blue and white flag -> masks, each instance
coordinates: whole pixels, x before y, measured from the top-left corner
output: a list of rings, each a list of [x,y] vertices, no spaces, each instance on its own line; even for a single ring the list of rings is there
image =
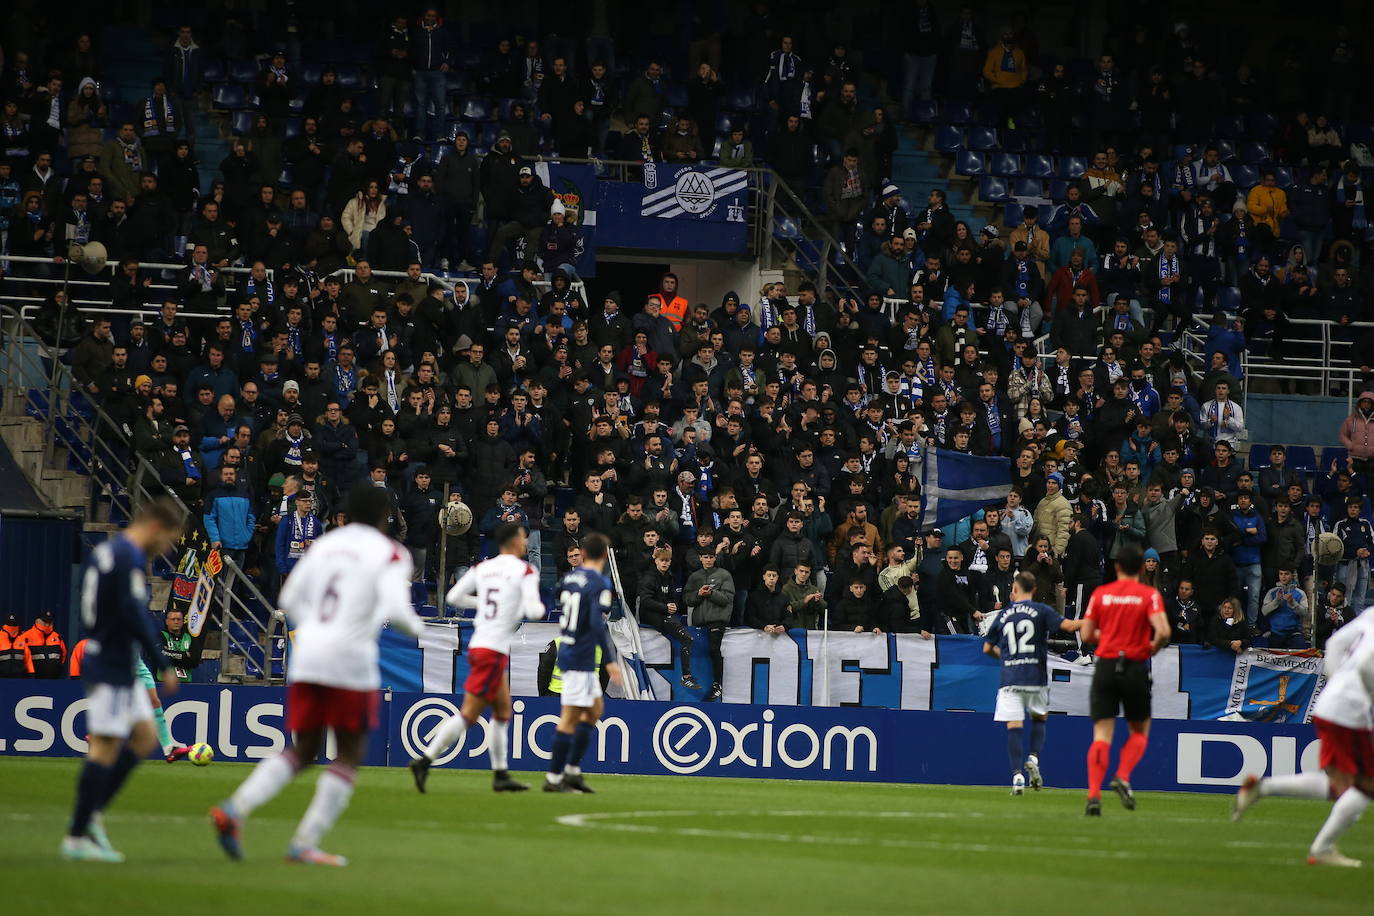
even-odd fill
[[[667,219],[696,219],[729,222],[743,222],[749,172],[740,169],[681,166],[658,166],[650,182],[647,171],[640,211],[640,216]]]
[[[930,449],[926,454],[922,476],[922,528],[950,525],[993,503],[1002,503],[1011,490],[1010,475],[1011,461],[1005,457],[982,457],[940,449]]]
[[[1310,722],[1312,706],[1324,686],[1323,656],[1314,650],[1282,651],[1257,648],[1237,655],[1228,694],[1225,699],[1225,714],[1219,718],[1229,721]],[[1206,698],[1195,695],[1193,699],[1195,711],[1206,712]]]

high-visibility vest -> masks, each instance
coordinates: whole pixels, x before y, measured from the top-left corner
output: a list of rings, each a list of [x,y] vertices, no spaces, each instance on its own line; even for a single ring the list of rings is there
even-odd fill
[[[556,661],[558,650],[561,646],[561,635],[554,640],[555,662],[551,674],[548,688],[554,695],[561,695],[562,679],[562,672]],[[602,649],[599,645],[596,649],[596,662],[597,670],[600,669],[602,658]]]

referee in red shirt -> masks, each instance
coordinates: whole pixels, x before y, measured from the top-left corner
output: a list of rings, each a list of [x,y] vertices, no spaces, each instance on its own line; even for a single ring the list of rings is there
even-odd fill
[[[1088,796],[1085,815],[1101,816],[1101,787],[1108,768],[1116,716],[1123,712],[1131,732],[1122,749],[1116,773],[1110,784],[1128,811],[1136,808],[1129,777],[1146,750],[1151,713],[1151,679],[1149,659],[1169,642],[1171,631],[1159,591],[1138,581],[1144,557],[1138,546],[1124,545],[1115,559],[1116,581],[1094,590],[1080,634],[1085,644],[1097,641],[1097,660],[1090,696],[1090,711],[1093,721],[1093,741],[1087,754]]]

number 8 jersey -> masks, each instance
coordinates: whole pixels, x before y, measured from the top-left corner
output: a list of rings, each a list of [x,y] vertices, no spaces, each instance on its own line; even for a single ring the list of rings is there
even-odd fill
[[[475,607],[474,630],[467,650],[482,648],[508,655],[513,637],[525,619],[536,620],[545,617],[545,609],[539,594],[539,574],[529,563],[511,554],[499,554],[469,569],[447,594],[447,603],[459,607]]]

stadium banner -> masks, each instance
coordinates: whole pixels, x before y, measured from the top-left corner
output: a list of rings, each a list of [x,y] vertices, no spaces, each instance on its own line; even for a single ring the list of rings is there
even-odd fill
[[[576,227],[582,245],[577,251],[575,267],[580,278],[587,279],[596,277],[596,257],[599,189],[601,185],[592,166],[541,161],[534,164],[535,173],[564,206],[566,223]]]
[[[747,248],[747,210],[749,198],[749,172],[712,166],[645,164],[641,182],[601,182],[597,214],[597,244],[603,247],[659,249],[739,254]]]
[[[175,694],[161,694],[169,730],[183,744],[206,743],[213,748],[216,760],[253,763],[278,753],[286,746],[284,711],[286,691],[280,687],[182,684]],[[85,715],[88,705],[83,684],[79,680],[57,681],[0,680],[0,755],[77,757],[87,753]],[[381,703],[381,725],[369,744],[364,764],[380,766],[387,762],[386,727],[390,706]],[[333,756],[332,737],[323,756]]]
[[[584,764],[589,773],[688,775],[1002,786],[1007,783],[1006,730],[988,714],[733,703],[693,704],[612,699]],[[1249,773],[1275,775],[1318,771],[1318,744],[1310,726],[1292,723],[1156,720],[1148,749],[1132,780],[1138,789],[1229,792]],[[209,743],[219,761],[258,762],[285,747],[282,687],[186,685],[164,700],[173,736],[180,741]],[[71,757],[85,753],[85,693],[77,681],[0,680],[0,755]],[[453,694],[388,692],[365,762],[369,765],[404,766],[461,700]],[[545,770],[560,709],[557,698],[518,698],[514,702],[508,746],[513,770]],[[1085,753],[1091,740],[1091,723],[1085,718],[1053,715],[1041,764],[1049,786],[1079,788],[1085,784]],[[485,769],[489,722],[485,719],[439,761],[442,766]]]
[[[999,683],[999,663],[982,652],[982,639],[971,636],[938,636],[928,640],[914,634],[866,634],[797,630],[775,636],[748,628],[729,629],[722,643],[724,702],[785,706],[848,706],[918,710],[992,712]],[[1152,660],[1155,718],[1213,720],[1225,718],[1288,722],[1310,722],[1310,707],[1321,687],[1320,657],[1306,651],[1284,652],[1256,649],[1237,656],[1201,646],[1169,646]],[[468,671],[466,648],[473,632],[469,621],[428,625],[419,640],[387,629],[382,635],[381,662],[384,686],[397,691],[449,693],[460,691]],[[642,659],[651,696],[662,701],[700,702],[705,691],[683,688],[680,648],[655,630],[641,627]],[[522,627],[511,646],[511,691],[518,696],[538,696],[538,658],[558,632],[556,624],[530,623]],[[1086,716],[1093,669],[1050,655],[1051,712]],[[693,673],[703,685],[713,680],[706,631],[693,628]]]

